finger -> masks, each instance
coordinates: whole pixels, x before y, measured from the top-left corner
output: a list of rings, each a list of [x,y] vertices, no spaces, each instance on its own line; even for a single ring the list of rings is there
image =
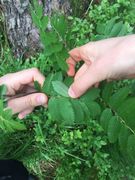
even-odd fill
[[[89,65],[85,64],[83,64],[77,72],[75,76],[74,80],[76,80],[82,76],[87,70],[89,67]]]
[[[87,64],[89,65],[92,61],[93,63],[93,51],[92,53],[93,49],[93,43],[89,43],[85,45],[78,48],[76,48],[72,50],[69,52],[70,56],[71,57],[67,59],[67,64],[69,65],[69,69],[67,73],[68,73],[69,76],[74,76],[75,72],[75,69],[76,63],[82,60],[83,61]]]
[[[21,119],[25,118],[26,116],[32,112],[34,108],[29,108],[31,109],[24,110],[23,112],[19,113],[18,118]]]
[[[88,43],[80,47],[76,48],[75,48],[69,52],[70,56],[75,62],[76,63],[82,60],[87,64],[89,64],[91,60],[93,63],[94,58],[92,58],[96,55],[95,51],[95,47],[94,44],[96,43],[92,42],[90,43]]]
[[[76,64],[74,60],[70,57],[69,57],[66,62],[67,62],[68,66],[68,69],[67,74],[70,76],[74,76],[75,74],[75,66]]]
[[[12,109],[14,114],[17,113],[21,112],[28,109],[33,108],[37,106],[43,105],[44,107],[47,103],[48,99],[46,95],[41,93],[36,93],[22,97],[10,100],[8,103],[8,107],[10,107]]]
[[[79,48],[75,48],[70,51],[69,52],[70,57],[73,59],[74,63],[78,62],[82,60],[82,52],[81,51],[82,47],[77,47]]]
[[[13,89],[18,90],[22,84],[23,85],[31,84],[35,81],[38,81],[41,86],[43,85],[45,78],[39,71],[37,68],[32,68],[30,69],[29,69],[17,72],[12,74],[11,78],[12,82],[12,85]]]
[[[81,96],[83,94],[92,86],[98,82],[99,82],[105,79],[105,74],[104,67],[102,67],[98,64],[97,63],[93,63],[81,77],[74,81],[74,82],[70,87],[68,92],[69,94],[69,96],[73,97],[71,98],[76,98]]]

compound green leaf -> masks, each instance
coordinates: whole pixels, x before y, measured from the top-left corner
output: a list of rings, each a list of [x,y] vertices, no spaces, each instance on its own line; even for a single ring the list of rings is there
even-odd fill
[[[112,95],[109,100],[109,104],[115,109],[117,109],[119,106],[120,108],[120,106],[127,97],[130,91],[130,88],[128,87],[124,87],[120,89],[114,94],[113,93],[113,97]]]
[[[113,87],[113,82],[109,82],[111,83],[106,83],[104,87],[103,88],[102,93],[102,97],[104,101],[108,103],[109,100],[111,95],[112,95]]]
[[[66,62],[66,60],[68,56],[68,55],[67,51],[63,49],[62,52],[55,54],[55,59],[60,69],[66,72],[67,72],[68,68],[68,66]]]
[[[56,94],[58,94],[65,97],[69,97],[68,92],[68,88],[63,82],[59,81],[53,81],[52,83],[54,91],[58,93]]]
[[[38,81],[34,81],[34,87],[37,91],[41,92],[41,86]]]
[[[105,35],[110,35],[110,33],[112,30],[115,24],[116,18],[112,18],[112,19],[108,21],[105,27],[104,32]]]
[[[55,80],[60,81],[64,80],[63,79],[62,74],[62,72],[57,72],[54,74],[55,73],[50,73],[45,80],[42,88],[42,92],[46,93],[48,95],[54,95],[54,89],[53,91],[52,81],[57,81]]]
[[[75,115],[74,110],[72,104],[68,98],[61,98],[63,97],[57,98],[53,97],[49,100],[48,107],[49,112],[51,115],[52,119],[56,121],[60,124],[63,124],[65,126],[70,126],[74,124],[75,120]]]
[[[94,40],[99,41],[97,40],[102,40],[108,38],[104,35],[96,35],[94,38]]]
[[[48,16],[43,16],[41,20],[42,26],[43,29],[44,27],[44,31],[46,29],[48,24],[49,20]]]
[[[42,91],[48,95],[52,95],[52,82],[54,75],[53,73],[52,73],[48,75],[44,82],[42,89]]]
[[[46,50],[47,46],[51,46],[53,44],[54,44],[58,42],[58,37],[56,33],[52,31],[53,32],[44,32],[46,33],[42,34],[41,39],[44,43],[45,47]],[[45,55],[48,56],[48,55],[49,54]],[[41,33],[40,34],[41,36]],[[44,39],[43,40],[43,38],[44,38]],[[51,47],[49,47],[49,48],[50,48]],[[49,51],[49,50],[48,49],[48,51]],[[53,51],[53,50],[52,49],[52,51]]]
[[[41,19],[43,15],[43,6],[42,5],[38,5],[35,9],[36,11],[36,15],[37,15],[39,19]]]
[[[55,43],[48,45],[45,50],[45,54],[46,56],[50,56],[55,53],[56,53],[56,54],[62,50],[63,47],[64,46],[60,43],[53,44]]]
[[[116,111],[118,114],[125,122],[134,132],[135,130],[135,107],[134,109],[135,105],[135,97],[130,97],[132,98],[129,98],[122,103],[121,103],[120,107],[117,108]]]
[[[0,98],[0,114],[3,115],[3,114],[4,110],[3,112],[4,106],[3,102]]]
[[[73,77],[66,77],[64,81],[65,84],[69,87],[73,82],[74,81]]]
[[[61,71],[57,72],[56,72],[53,77],[53,81],[57,81],[55,80],[59,81],[63,81],[63,76]]]
[[[8,108],[4,109],[3,108],[3,113],[1,114],[5,117],[4,118],[8,120],[9,119],[13,120],[12,119],[12,110]]]
[[[61,121],[61,118],[59,106],[59,99],[54,97],[51,97],[48,103],[48,109],[51,116],[53,120],[57,121],[57,122]]]
[[[96,28],[96,32],[101,35],[103,35],[105,31],[105,25],[104,24],[100,24],[98,23]]]
[[[3,103],[4,102],[0,101],[0,130],[1,128],[4,132],[9,133],[13,133],[11,132],[26,130],[26,126],[22,123],[14,120],[12,118],[12,111],[9,109],[4,109],[3,107]]]
[[[26,127],[23,123],[12,120],[11,122],[10,120],[10,124],[14,132],[15,131],[21,131],[26,130]]]
[[[54,28],[58,33],[61,37],[62,36],[63,39],[67,30],[68,26],[66,19],[63,15],[58,15],[54,14],[56,15],[51,18],[51,23]]]
[[[110,33],[110,37],[113,37],[118,36],[118,35],[120,32],[123,26],[123,22],[121,21],[117,23],[113,26],[113,27]]]
[[[121,124],[118,118],[119,117],[113,116],[110,120],[108,126],[108,131],[107,129],[108,133],[107,131],[109,141],[111,142],[109,143],[115,143],[117,141],[119,134],[121,126]]]
[[[41,27],[41,23],[39,18],[33,10],[32,9],[31,14],[33,22],[37,27]]]
[[[40,18],[43,16],[43,8],[42,4],[38,4],[40,3],[36,0],[33,1],[34,9],[35,11],[37,16]]]
[[[82,96],[81,97],[80,99],[84,102],[87,103],[88,102],[89,103],[91,101],[96,100],[99,96],[100,90],[97,88],[93,88],[89,90]]]
[[[71,99],[71,103],[72,103],[75,115],[75,123],[80,124],[85,124],[84,117],[84,112],[80,103],[79,100],[77,100]]]
[[[65,60],[60,57],[56,56],[56,60],[60,69],[66,72],[68,68],[67,64],[66,64]]]
[[[0,99],[3,99],[7,92],[7,88],[6,85],[0,85]]]
[[[127,26],[124,24],[121,29],[121,30],[118,35],[119,36],[123,36],[128,34]]]
[[[89,110],[87,106],[84,102],[80,101],[80,104],[84,112],[84,121],[88,121],[91,117],[90,111]]]
[[[113,117],[112,111],[108,108],[104,110],[101,115],[100,119],[100,123],[101,125],[105,131],[106,132],[107,132],[109,123],[111,118]]]
[[[92,101],[87,102],[85,103],[87,106],[90,112],[92,118],[94,119],[98,116],[100,115],[101,111],[100,105],[96,102]]]
[[[130,135],[128,138],[127,147],[127,151],[128,153],[131,158],[131,160],[132,158],[134,162],[135,154],[135,135]]]
[[[51,47],[53,49],[53,53],[56,53],[61,51],[63,47],[62,43],[58,43],[56,44],[52,44]]]
[[[126,154],[127,150],[127,144],[128,138],[131,133],[129,129],[128,129],[123,123],[119,134],[118,141],[119,142],[120,150],[123,154]]]
[[[46,37],[45,33],[41,28],[40,31],[40,39],[44,47],[45,50],[46,44]],[[46,56],[46,51],[44,53]]]
[[[59,110],[61,118],[61,120],[64,122],[61,124],[68,126],[74,125],[75,119],[75,114],[72,104],[68,98],[59,98]]]

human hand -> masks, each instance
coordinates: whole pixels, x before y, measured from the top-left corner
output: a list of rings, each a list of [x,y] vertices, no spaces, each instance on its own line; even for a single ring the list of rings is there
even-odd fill
[[[0,78],[0,85],[5,84],[7,87],[7,95],[13,96],[17,94],[15,93],[21,93],[21,90],[25,88],[27,91],[28,93],[32,88],[34,91],[34,81],[38,81],[41,86],[43,85],[45,79],[43,75],[35,68],[31,68],[31,69],[24,70],[19,72],[8,74]],[[17,98],[12,99],[8,101],[8,107],[12,109],[14,114],[17,113],[19,113],[18,117],[21,119],[25,117],[25,116],[33,111],[34,107],[42,105],[46,106],[45,105],[47,104],[47,100],[48,100],[46,95],[42,93],[35,93],[33,94]]]
[[[134,78],[135,76],[135,35],[131,35],[123,37],[113,38],[112,38],[95,42],[92,42],[78,48],[73,49],[69,52],[70,56],[67,60],[67,62],[69,66],[68,75],[70,76],[74,76],[74,81],[72,85],[70,86],[69,91],[69,95],[74,98],[76,98],[80,96],[88,90],[89,88],[103,80],[111,80],[127,78]],[[82,61],[80,60],[84,61],[84,63],[79,70],[75,74],[75,67],[77,62]]]

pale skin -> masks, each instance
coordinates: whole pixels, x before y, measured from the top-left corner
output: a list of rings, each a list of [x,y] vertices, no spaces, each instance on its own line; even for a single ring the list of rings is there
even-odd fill
[[[6,85],[8,90],[7,93],[9,95],[13,95],[13,96],[19,91],[21,92],[22,87],[26,87],[28,92],[32,87],[34,90],[34,81],[38,81],[41,86],[43,85],[45,78],[39,71],[39,70],[35,68],[31,68],[31,69],[24,70],[19,72],[8,74],[0,78],[0,85],[4,84]],[[42,93],[35,93],[33,94],[18,98],[14,98],[14,99],[8,101],[8,107],[12,109],[13,113],[14,114],[19,113],[18,116],[21,120],[22,119],[28,114],[31,113],[36,106],[40,106],[41,105],[46,106],[47,104],[48,99],[46,95]]]
[[[69,52],[70,56],[67,60],[69,66],[68,75],[74,77],[74,83],[70,86],[69,91],[69,95],[73,98],[77,98],[84,94],[87,90],[93,86],[98,85],[100,81],[106,80],[110,80],[128,78],[135,78],[135,35],[124,36],[126,37],[113,38],[95,42],[91,42],[83,46],[74,49]],[[9,95],[14,95],[25,86],[26,87],[32,87],[34,90],[34,81],[38,81],[42,87],[45,77],[40,73],[38,69],[33,68],[6,75],[0,78],[0,85],[4,84],[7,86]],[[18,113],[18,118],[23,119],[27,114],[31,113],[36,106],[47,106],[48,99],[46,95],[42,93],[36,93],[22,97],[13,99],[8,101],[8,107],[12,109],[13,113]],[[79,61],[83,61],[83,64],[77,72],[75,72],[75,66]]]
[[[74,81],[72,85],[70,86],[69,91],[69,95],[73,98],[78,98],[94,85],[98,85],[100,81],[107,80],[112,80],[128,78],[134,78],[135,76],[135,35],[128,35],[130,36],[126,36],[117,38],[112,38],[95,42],[91,42],[83,46],[74,49],[69,52],[70,56],[67,61],[67,62],[69,66],[68,75],[74,77]],[[76,64],[80,61],[83,61],[83,64],[77,72],[75,72],[75,68]]]

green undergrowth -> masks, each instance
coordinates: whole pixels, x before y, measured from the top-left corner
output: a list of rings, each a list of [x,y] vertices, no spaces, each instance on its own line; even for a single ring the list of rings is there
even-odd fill
[[[135,4],[134,0],[127,1],[123,0],[115,0],[111,1],[107,0],[102,0],[101,2],[99,1],[100,3],[96,3],[96,1],[91,1],[91,2],[88,9],[86,10],[84,14],[83,12],[81,18],[77,17],[69,17],[69,18],[73,25],[72,26],[71,34],[70,39],[73,40],[73,46],[79,46],[92,40],[97,40],[101,39],[99,37],[95,37],[95,35],[98,36],[101,32],[98,31],[100,26],[106,26],[106,22],[112,19],[113,17],[116,22],[122,23],[125,25],[125,29],[127,29],[126,33],[124,34],[131,33],[135,28],[135,12],[134,14],[135,8]],[[112,33],[114,37],[118,33],[114,34]],[[107,33],[107,38],[108,36],[108,31]],[[76,40],[75,42],[74,40],[75,38]],[[104,27],[103,30],[104,32]]]
[[[119,0],[115,1],[111,1],[104,0],[97,4],[91,3],[87,11],[82,18],[78,17],[71,17],[65,18],[63,15],[55,14],[51,17],[43,16],[42,6],[39,6],[36,0],[30,7],[30,11],[32,15],[33,22],[39,30],[40,38],[44,48],[43,52],[36,55],[25,60],[19,59],[14,59],[9,49],[5,49],[4,53],[0,60],[1,64],[0,69],[0,76],[27,68],[36,67],[47,77],[42,88],[35,81],[35,88],[48,95],[49,99],[47,108],[41,107],[36,108],[33,112],[20,122],[16,116],[12,116],[10,110],[4,108],[5,102],[0,101],[0,159],[16,159],[22,161],[29,171],[39,177],[40,180],[45,179],[70,180],[83,180],[96,179],[103,180],[108,179],[112,180],[123,179],[134,180],[135,176],[135,123],[134,121],[135,113],[134,109],[135,105],[135,87],[134,80],[127,80],[108,83],[102,82],[98,88],[92,88],[81,97],[77,99],[73,99],[68,96],[68,88],[74,79],[68,77],[66,73],[68,67],[65,61],[68,56],[68,50],[74,47],[85,43],[91,40],[98,40],[112,37],[121,36],[134,33],[134,20],[133,6],[130,1]],[[0,87],[1,100],[6,91],[5,87]],[[48,30],[48,23],[51,24],[51,29]]]

